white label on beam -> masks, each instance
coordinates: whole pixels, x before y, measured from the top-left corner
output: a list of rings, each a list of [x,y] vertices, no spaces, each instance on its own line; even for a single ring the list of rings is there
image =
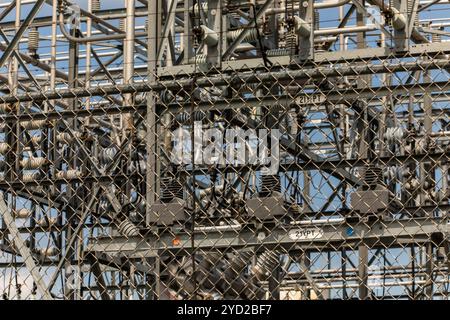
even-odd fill
[[[299,229],[294,229],[290,230],[288,234],[291,239],[294,240],[308,240],[319,239],[323,237],[324,233],[322,229],[318,228],[303,228]]]
[[[314,105],[324,103],[326,100],[326,96],[323,94],[313,94],[309,95],[302,95],[297,97],[296,102],[301,105]]]

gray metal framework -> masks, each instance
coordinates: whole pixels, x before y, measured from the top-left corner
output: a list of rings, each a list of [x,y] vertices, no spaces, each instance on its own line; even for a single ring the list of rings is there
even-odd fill
[[[450,241],[449,237],[450,83],[449,3],[435,0],[156,0],[8,0],[0,4],[0,293],[3,299],[397,299],[449,299]],[[242,158],[219,161],[228,151],[243,149]],[[269,171],[260,154],[271,158],[277,170]],[[190,162],[176,162],[173,156],[180,151]],[[230,132],[244,134],[216,144]],[[186,140],[177,140],[178,132],[187,133]],[[252,161],[252,151],[258,154],[258,161]],[[262,131],[266,136],[251,136]]]

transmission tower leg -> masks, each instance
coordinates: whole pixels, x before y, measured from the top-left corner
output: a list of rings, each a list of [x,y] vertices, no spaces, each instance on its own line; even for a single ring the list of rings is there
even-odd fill
[[[269,299],[272,300],[280,300],[280,296],[281,278],[281,272],[282,270],[280,260],[279,258],[278,261],[277,266],[273,269],[269,279],[269,284],[268,282],[269,288]]]
[[[363,244],[364,245],[360,245],[358,249],[359,255],[358,277],[359,281],[359,298],[362,299],[367,299],[368,297],[369,290],[368,289],[368,250],[367,246]]]

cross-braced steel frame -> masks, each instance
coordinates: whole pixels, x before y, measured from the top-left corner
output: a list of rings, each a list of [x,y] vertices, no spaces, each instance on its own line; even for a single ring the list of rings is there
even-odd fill
[[[7,299],[448,299],[450,258],[449,238],[450,64],[449,3],[437,0],[138,0],[9,0],[0,2],[0,294]]]

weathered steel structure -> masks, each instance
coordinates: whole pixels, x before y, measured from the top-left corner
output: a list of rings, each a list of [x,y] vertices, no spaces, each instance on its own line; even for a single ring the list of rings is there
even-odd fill
[[[6,299],[448,299],[450,258],[449,233],[450,77],[449,2],[435,0],[150,0],[9,0],[0,2],[0,294]]]

